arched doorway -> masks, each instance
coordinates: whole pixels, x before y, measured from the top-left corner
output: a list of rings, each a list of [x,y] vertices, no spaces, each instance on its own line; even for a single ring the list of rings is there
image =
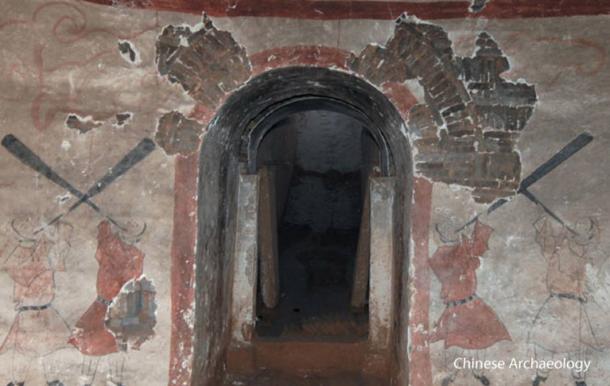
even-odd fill
[[[333,359],[332,371],[350,370],[388,382],[392,376],[399,338],[395,338],[399,325],[400,287],[405,281],[402,276],[408,260],[409,242],[409,209],[411,201],[412,167],[409,141],[404,124],[398,112],[382,93],[365,81],[343,72],[311,67],[291,67],[266,72],[253,79],[228,98],[211,123],[201,149],[198,217],[199,223],[196,282],[195,349],[192,378],[202,385],[218,384],[219,380],[204,379],[200,374],[209,374],[212,369],[249,373],[250,378],[270,366],[268,351],[310,353],[309,358],[295,357],[286,359],[304,364],[301,373],[311,372],[322,378],[329,367],[317,368],[316,357],[322,349]],[[357,189],[369,192],[370,260],[365,267],[370,274],[365,286],[368,296],[367,331],[366,338],[357,342],[361,355],[356,362],[343,359],[340,354],[354,351],[352,346],[327,341],[323,336],[322,347],[277,345],[257,352],[263,345],[256,332],[262,294],[259,290],[261,266],[260,252],[261,234],[260,210],[261,170],[279,160],[267,143],[286,121],[298,114],[316,114],[321,113],[338,115],[359,127],[360,151],[366,143],[376,155],[365,162],[361,156],[357,172],[377,168],[379,176],[375,181],[358,184]],[[361,228],[363,216],[359,215],[356,228]],[[346,293],[353,294],[353,279]],[[287,356],[279,355],[270,359],[280,361]],[[301,127],[301,132],[311,134],[313,130]],[[358,205],[364,209],[365,200],[359,198]],[[299,141],[299,135],[293,135],[292,140]],[[348,264],[341,268],[350,271]],[[352,261],[352,272],[357,263]]]
[[[258,269],[255,337],[269,341],[294,339],[359,340],[366,339],[368,332],[368,302],[369,214],[368,185],[370,178],[382,175],[381,167],[389,152],[382,152],[366,126],[359,120],[324,103],[308,104],[295,103],[290,111],[273,114],[265,125],[270,130],[259,133],[264,136],[249,158],[253,174],[259,174],[258,237]]]

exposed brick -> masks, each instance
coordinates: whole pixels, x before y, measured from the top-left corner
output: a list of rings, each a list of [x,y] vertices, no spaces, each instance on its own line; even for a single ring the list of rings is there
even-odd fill
[[[491,128],[495,130],[502,129],[511,131],[522,130],[533,112],[533,108],[537,99],[534,86],[523,83],[513,83],[507,81],[500,76],[510,68],[508,60],[490,35],[486,33],[481,33],[476,40],[477,50],[474,57],[461,59],[460,61],[463,79],[468,83],[468,89],[475,104],[481,125],[485,128]]]
[[[519,154],[515,152],[509,153],[493,153],[493,156],[489,156],[488,177],[492,179],[511,181],[517,181],[519,178],[521,168]]]
[[[419,104],[412,107],[409,113],[408,127],[421,138],[432,138],[436,141],[438,141],[437,132],[437,127],[434,120],[434,115],[427,105]]]
[[[517,131],[521,131],[525,126],[527,122],[533,113],[533,108],[528,106],[513,107],[499,106],[477,106],[477,109],[482,127],[485,129],[491,128],[496,130]]]
[[[238,45],[229,32],[217,30],[210,19],[204,15],[203,26],[200,30],[193,31],[187,26],[166,26],[156,44],[156,60],[159,73],[168,77],[169,81],[179,83],[189,95],[199,102],[210,107],[215,107],[225,94],[237,88],[250,77],[251,69],[249,61],[244,48]]]
[[[446,180],[448,177],[449,170],[444,163],[440,162],[439,163],[425,162],[420,163],[416,163],[417,169],[421,171],[425,175],[434,180]]]
[[[513,194],[513,189],[492,188],[478,187],[474,189],[472,194],[475,201],[483,203],[488,203],[492,202],[498,198],[509,196]]]
[[[512,152],[514,149],[516,138],[516,134],[508,132],[502,131],[490,131],[488,132],[484,132],[483,137],[479,144],[479,151],[495,153],[496,152]]]
[[[448,81],[445,76],[445,74],[441,71],[440,71],[432,77],[426,79],[422,79],[422,83],[427,87],[428,87],[432,90],[436,89],[438,87],[447,87],[442,84],[448,83]]]
[[[476,154],[475,147],[476,138],[473,136],[453,137],[455,136],[443,135],[441,141],[441,148],[449,154],[463,153]]]
[[[418,136],[414,143],[417,148],[416,170],[434,181],[458,184],[474,188],[473,196],[477,201],[486,202],[515,193],[520,180],[521,166],[519,155],[514,149],[519,131],[523,129],[533,112],[536,96],[534,87],[523,83],[510,83],[500,76],[509,69],[509,61],[489,34],[481,32],[476,41],[477,51],[473,57],[467,58],[455,57],[447,34],[439,27],[400,16],[393,35],[384,46],[371,45],[363,50],[359,56],[353,56],[348,64],[350,68],[378,84],[389,81],[402,81],[416,77],[424,89],[425,106],[419,105],[412,108],[409,115],[409,128]]]
[[[203,130],[202,125],[195,120],[191,120],[183,116],[180,112],[173,111],[163,115],[159,120],[155,137],[156,142],[163,148],[167,155],[173,155],[177,154],[184,155],[188,155],[193,153],[198,149],[200,142],[200,136]]]
[[[446,153],[441,151],[438,147],[434,148],[432,145],[431,147],[433,151],[426,153],[421,153],[416,156],[415,160],[418,165],[435,164],[443,164],[445,159]]]

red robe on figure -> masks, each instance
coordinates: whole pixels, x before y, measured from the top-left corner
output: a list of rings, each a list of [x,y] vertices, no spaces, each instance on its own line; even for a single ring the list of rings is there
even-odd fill
[[[117,235],[112,232],[110,224],[106,221],[102,221],[98,227],[98,246],[95,258],[98,262],[99,266],[97,278],[97,291],[98,297],[76,323],[74,332],[69,341],[84,354],[88,355],[99,356],[110,354],[119,351],[115,336],[106,326],[105,321],[108,308],[113,299],[118,295],[125,284],[140,277],[143,273],[144,254],[138,248],[125,242]]]
[[[431,268],[442,284],[441,297],[446,307],[437,323],[437,330],[431,337],[431,342],[444,340],[446,348],[453,346],[475,350],[488,348],[497,342],[504,340],[511,340],[508,332],[493,310],[482,300],[476,294],[476,271],[480,264],[479,257],[483,255],[488,249],[487,243],[494,229],[477,221],[474,227],[472,238],[463,237],[457,244],[440,246],[429,261]]]

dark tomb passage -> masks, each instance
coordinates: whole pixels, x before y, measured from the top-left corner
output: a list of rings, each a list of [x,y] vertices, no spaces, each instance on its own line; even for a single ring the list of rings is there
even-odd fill
[[[258,337],[360,339],[368,335],[368,315],[365,303],[360,307],[352,307],[351,297],[354,290],[354,275],[363,215],[366,210],[367,183],[369,175],[378,173],[380,161],[378,146],[360,121],[340,112],[324,110],[310,110],[290,114],[276,123],[260,143],[257,156],[257,169],[260,175],[262,170],[268,173],[270,183],[266,185],[265,178],[261,178],[261,195],[267,189],[272,189],[276,227],[259,228],[259,233],[276,232],[279,290],[275,302],[266,301],[263,291],[269,286],[269,278],[259,273],[256,329]],[[259,267],[270,257],[260,253]],[[264,216],[260,211],[269,210],[265,205],[259,205],[259,215]]]
[[[197,265],[196,332],[204,343],[196,347],[194,378],[213,369],[225,383],[299,385],[301,377],[316,377],[328,384],[347,376],[358,384],[363,380],[386,386],[397,370],[396,359],[405,337],[406,315],[400,305],[408,299],[402,278],[408,265],[409,213],[412,186],[410,144],[400,114],[382,93],[357,77],[322,68],[294,67],[264,72],[228,98],[211,123],[202,146],[199,178],[198,259],[207,263]],[[210,355],[218,359],[215,365],[208,365]],[[225,338],[229,338],[226,349],[221,346]]]

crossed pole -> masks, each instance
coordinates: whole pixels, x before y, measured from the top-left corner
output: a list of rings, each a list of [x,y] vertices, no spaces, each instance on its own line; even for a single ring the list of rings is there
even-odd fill
[[[77,189],[71,184],[57,173],[45,162],[21,141],[12,134],[8,134],[2,140],[2,146],[6,148],[10,153],[27,166],[41,174],[48,179],[66,190],[78,199],[68,210],[58,215],[49,222],[38,229],[34,233],[35,235],[50,226],[54,224],[84,203],[122,230],[126,229],[109,215],[102,211],[91,199],[100,193],[104,190],[117,179],[138,163],[147,157],[155,148],[154,142],[148,138],[143,139],[131,150],[113,167],[89,189],[84,193]]]
[[[90,200],[105,189],[122,175],[149,155],[155,148],[154,142],[148,138],[143,139],[85,193],[81,192],[58,174],[22,142],[10,133],[3,138],[1,145],[23,163],[59,186],[65,189],[79,199],[67,211],[58,215],[45,225],[34,232],[35,234],[52,225],[84,203],[118,227],[125,230],[120,224],[102,210]],[[517,194],[522,194],[531,201],[538,205],[573,234],[578,233],[570,227],[555,213],[532,193],[527,189],[587,145],[593,140],[593,136],[587,132],[583,132],[564,147],[550,159],[539,167],[527,177],[521,181]],[[454,231],[459,232],[473,223],[484,214],[488,215],[512,200],[512,198],[500,198],[490,205],[485,211],[478,214]]]
[[[574,234],[578,233],[570,227],[555,213],[532,193],[527,189],[532,185],[538,181],[587,145],[593,140],[593,136],[587,132],[583,132],[571,141],[552,157],[533,172],[527,177],[521,181],[517,194],[521,194],[540,207],[569,231]],[[457,233],[475,222],[478,218],[484,214],[488,215],[512,200],[514,196],[510,198],[500,198],[493,203],[484,211],[478,214],[454,231]]]

